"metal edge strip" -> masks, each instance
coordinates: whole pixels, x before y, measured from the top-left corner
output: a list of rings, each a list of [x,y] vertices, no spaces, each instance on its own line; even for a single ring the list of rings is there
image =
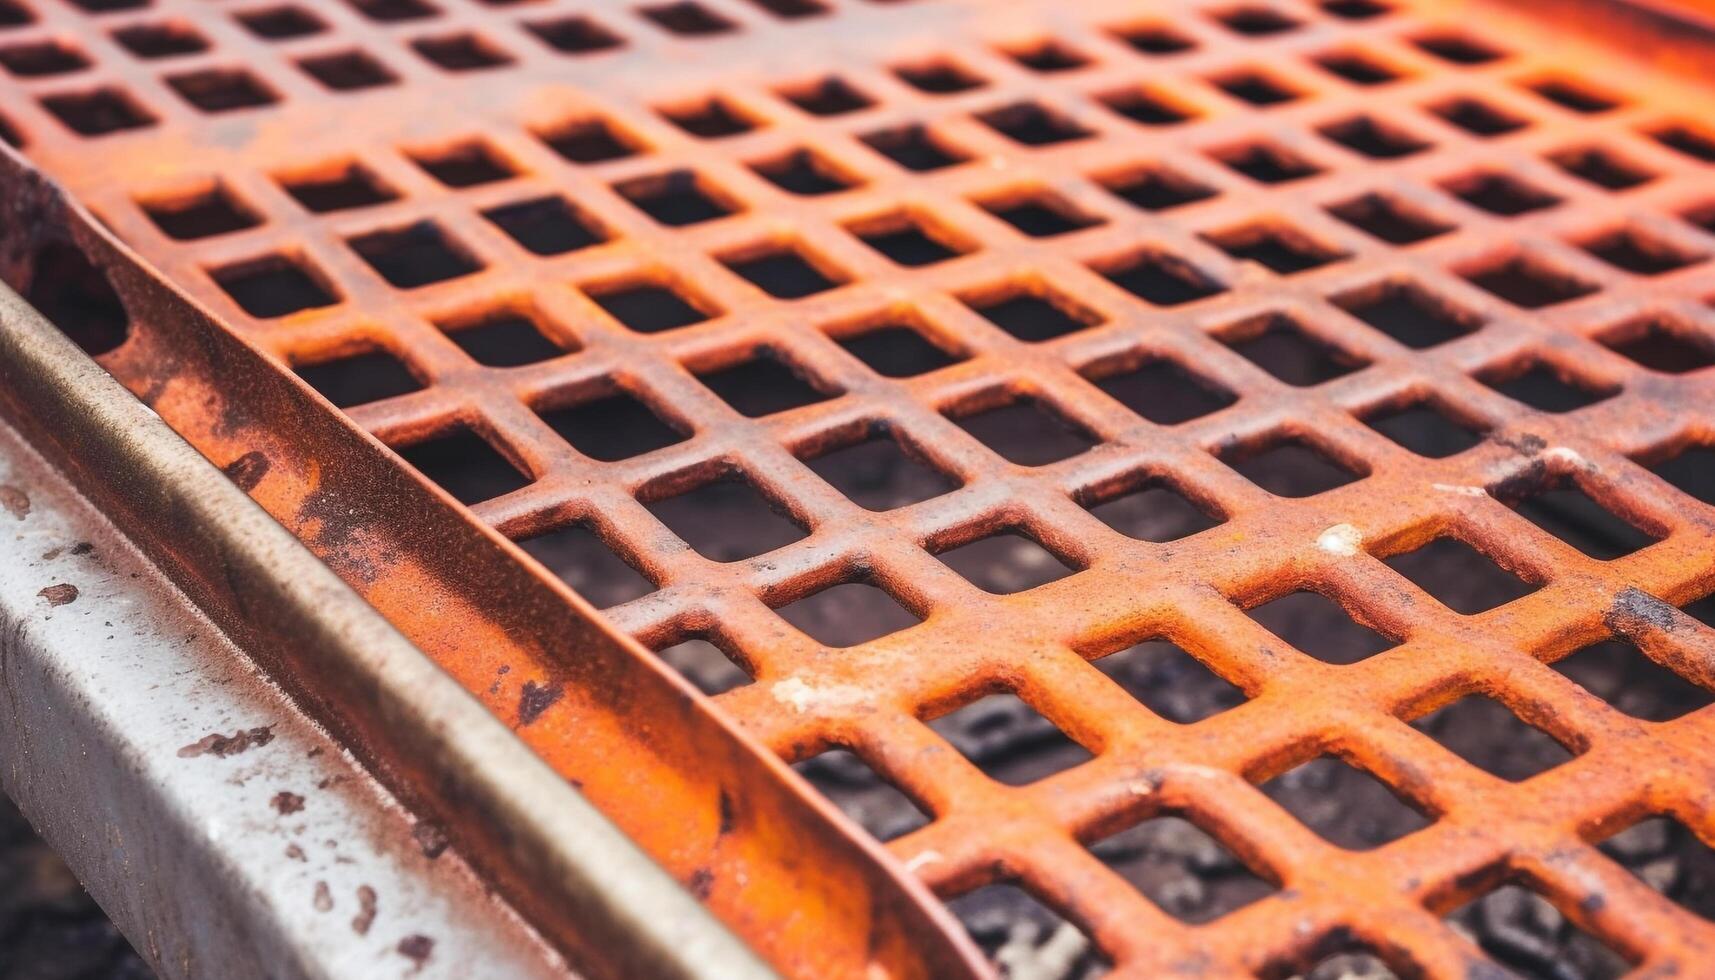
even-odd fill
[[[748,977],[772,975],[759,959],[612,824],[221,473],[10,289],[0,284],[0,405],[137,542],[249,653],[261,642],[305,677],[338,677],[315,694],[337,698],[341,710],[367,713],[401,737],[386,757],[384,778],[415,773],[407,799],[463,812],[461,826],[479,826],[528,887],[542,890],[530,907],[563,909],[564,923],[536,923],[558,941],[577,936],[569,952],[577,968],[599,975]],[[171,551],[150,545],[149,527],[184,529]],[[227,585],[225,597],[203,587],[210,577]]]

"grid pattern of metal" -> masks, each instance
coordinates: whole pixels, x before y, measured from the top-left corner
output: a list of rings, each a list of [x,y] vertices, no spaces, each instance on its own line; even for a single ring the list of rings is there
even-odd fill
[[[1693,121],[1709,91],[1489,8],[1336,0],[1320,5],[687,0],[668,4],[339,0],[0,0],[0,114],[11,137],[180,285],[304,373],[365,354],[361,373],[326,386],[359,423],[429,469],[492,454],[496,465],[449,478],[476,518],[519,540],[581,524],[649,583],[608,618],[653,649],[703,636],[754,677],[717,698],[750,733],[794,761],[843,745],[934,817],[889,847],[943,896],[1012,880],[1085,932],[1107,962],[1138,973],[1289,972],[1346,943],[1370,946],[1399,971],[1464,976],[1483,956],[1442,917],[1505,882],[1534,890],[1628,963],[1684,971],[1709,960],[1714,933],[1593,846],[1641,819],[1666,814],[1715,841],[1715,714],[1653,723],[1628,716],[1552,668],[1561,658],[1612,635],[1693,684],[1715,688],[1715,637],[1704,597],[1715,584],[1715,508],[1674,488],[1669,462],[1715,459],[1715,340],[1715,133]],[[1180,922],[1099,858],[1091,845],[1163,813],[1184,817],[1220,841],[1274,893],[1205,925]],[[1426,816],[1424,828],[1364,853],[1335,846],[1255,788],[1321,755],[1368,772]],[[993,780],[923,722],[1000,691],[1015,694],[1091,757],[1025,786]],[[1242,703],[1192,725],[1161,718],[1103,675],[1101,658],[1164,637],[1243,692]],[[1523,781],[1484,772],[1410,722],[1469,696],[1563,745],[1568,761]],[[1362,662],[1331,664],[1282,642],[1245,611],[1300,590],[1318,593],[1389,642]],[[859,444],[933,472],[933,490],[897,507],[819,477],[816,461]],[[844,648],[819,642],[776,611],[851,582],[872,586],[853,608],[896,631]],[[1524,515],[1544,493],[1581,495],[1615,526],[1613,550],[1589,555]],[[1462,546],[1513,587],[1416,578],[1412,554]],[[1182,538],[1103,509],[1131,499],[1195,512]],[[1387,420],[1409,410],[1438,420],[1448,442],[1411,448],[1389,438]],[[967,579],[958,550],[1006,534],[1011,545]],[[674,502],[713,488],[718,519],[677,517]],[[789,519],[730,525],[750,497]]]

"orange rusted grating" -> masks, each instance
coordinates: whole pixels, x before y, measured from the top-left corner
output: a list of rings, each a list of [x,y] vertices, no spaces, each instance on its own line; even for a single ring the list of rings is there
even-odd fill
[[[793,762],[844,745],[935,817],[889,848],[943,896],[1014,881],[1084,931],[1106,962],[1138,973],[1291,973],[1346,945],[1369,947],[1401,974],[1466,975],[1485,960],[1443,917],[1509,881],[1537,892],[1610,953],[1578,952],[1592,976],[1633,964],[1694,974],[1710,957],[1711,929],[1596,850],[1618,831],[1662,814],[1714,841],[1715,715],[1639,721],[1584,690],[1552,665],[1614,634],[1696,686],[1715,687],[1715,550],[1705,471],[1715,465],[1715,314],[1715,130],[1698,124],[1710,90],[1504,10],[1462,4],[904,3],[822,0],[480,4],[455,0],[229,2],[0,0],[1,114],[28,154],[175,281],[341,402],[356,422],[430,469],[447,465],[445,436],[506,463],[451,471],[474,516],[518,540],[581,524],[648,579],[647,593],[607,610],[611,624],[657,650],[706,637],[756,678],[716,700],[749,733]],[[1171,813],[1219,839],[1271,896],[1199,925],[1169,916],[1143,862],[1105,864],[1116,833]],[[1327,842],[1255,787],[1325,754],[1368,772],[1426,815],[1421,828],[1363,853]],[[922,722],[998,692],[1014,692],[1092,758],[1022,787],[992,780]],[[1159,636],[1243,691],[1242,703],[1189,725],[1155,714],[1104,674],[1102,659]],[[1283,642],[1247,611],[1307,590],[1386,639],[1361,662],[1330,664]],[[1409,723],[1470,695],[1497,738],[1551,737],[1569,758],[1542,773],[1473,767],[1448,748],[1474,729]],[[827,625],[782,609],[844,582],[878,587],[855,602],[863,622],[905,627],[852,647],[830,647],[788,624]],[[1582,551],[1507,507],[1570,489],[1594,501],[1618,535]],[[932,471],[904,507],[816,461],[861,443]],[[1013,579],[956,553],[1003,532],[1025,536]],[[1408,409],[1442,421],[1421,455],[1384,433]],[[1423,579],[1420,549],[1459,550],[1476,550],[1454,584]],[[773,529],[725,519],[750,493],[792,517]],[[726,479],[714,521],[671,502]],[[318,366],[380,351],[349,385]],[[1191,524],[1135,515],[1173,496]],[[1513,591],[1480,595],[1478,572],[1502,570]]]

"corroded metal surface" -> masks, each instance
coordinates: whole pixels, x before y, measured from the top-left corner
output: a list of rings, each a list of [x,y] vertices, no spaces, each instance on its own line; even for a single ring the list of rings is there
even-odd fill
[[[1711,840],[1711,713],[1646,723],[1614,710],[1551,666],[1609,635],[1703,688],[1715,681],[1715,635],[1687,607],[1715,588],[1715,512],[1651,470],[1715,442],[1709,363],[1715,289],[1715,131],[1699,120],[1706,84],[1495,6],[1354,0],[1279,5],[698,0],[690,5],[297,2],[295,24],[173,0],[102,13],[39,1],[12,37],[72,42],[93,64],[0,81],[22,150],[246,342],[303,371],[377,350],[392,358],[333,392],[360,427],[447,478],[469,510],[430,499],[222,333],[157,317],[102,361],[267,507],[776,964],[794,973],[849,968],[866,957],[871,921],[890,924],[881,959],[902,970],[925,948],[957,961],[905,869],[945,897],[1013,880],[1085,931],[1106,960],[1139,975],[1290,971],[1343,944],[1366,943],[1403,973],[1462,976],[1486,961],[1442,916],[1504,882],[1525,884],[1631,964],[1685,974],[1709,959],[1712,929],[1627,874],[1593,846],[1644,817],[1666,813]],[[1186,816],[1276,891],[1197,927],[1171,918],[1091,850],[1094,843],[1161,813]],[[1430,818],[1423,828],[1363,854],[1335,847],[1255,788],[1323,754],[1369,772]],[[923,722],[1003,690],[1016,694],[1094,758],[1022,786],[993,781]],[[824,825],[805,785],[748,754],[757,743],[795,762],[844,745],[935,818],[881,852]],[[1100,661],[1159,635],[1243,690],[1244,703],[1190,726],[1159,718],[1106,678]],[[1517,782],[1476,769],[1410,722],[1474,694],[1563,745],[1570,760]],[[583,524],[653,586],[602,617],[507,543]],[[1328,664],[1272,635],[1245,611],[1302,589],[1326,596],[1390,646],[1358,663]],[[819,457],[880,438],[957,488],[881,510],[815,475]],[[816,641],[775,610],[860,581],[919,623],[849,647]],[[1451,537],[1521,585],[1487,609],[1412,578],[1412,552]],[[734,479],[791,519],[776,539],[726,541],[672,503]],[[1520,514],[1548,490],[1580,492],[1637,543],[1593,557]],[[709,638],[755,679],[704,704],[644,651]],[[1172,541],[1138,540],[1104,507],[1155,485],[1181,496],[1213,527]],[[978,587],[953,552],[1008,530],[1030,539],[1031,573]],[[1425,405],[1470,448],[1415,452],[1387,437],[1385,415]],[[498,366],[470,340],[502,318],[543,352],[529,364]],[[176,22],[183,53],[137,55],[123,29]],[[917,355],[884,364],[860,338],[895,325],[917,335]],[[1198,418],[1156,410],[1182,385],[1215,394]],[[1008,448],[1026,430],[1065,446],[1049,459]],[[1660,66],[1686,67],[1698,49],[1657,38]],[[655,417],[620,428],[619,393]],[[462,431],[464,459],[430,449]],[[473,483],[476,455],[501,460]]]

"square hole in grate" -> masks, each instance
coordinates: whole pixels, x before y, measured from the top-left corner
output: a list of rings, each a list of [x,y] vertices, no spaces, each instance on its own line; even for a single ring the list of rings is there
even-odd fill
[[[1254,106],[1265,107],[1280,105],[1300,99],[1304,93],[1260,69],[1242,69],[1210,78],[1210,83],[1236,99]]]
[[[1618,393],[1618,388],[1605,387],[1562,368],[1532,358],[1522,363],[1479,374],[1478,379],[1500,393],[1540,411],[1555,413],[1571,412],[1605,400]]]
[[[511,64],[514,60],[509,54],[486,39],[471,33],[422,38],[412,41],[410,46],[429,62],[446,71],[459,72],[489,69]]]
[[[1152,638],[1092,661],[1095,667],[1156,714],[1178,724],[1192,724],[1242,704],[1246,699],[1242,690],[1225,680],[1179,646],[1164,638]]]
[[[1347,257],[1348,253],[1329,246],[1290,226],[1270,220],[1222,230],[1201,236],[1238,260],[1255,262],[1280,275],[1289,275],[1318,268]]]
[[[934,171],[966,162],[970,158],[965,152],[946,142],[921,125],[913,124],[874,132],[861,137],[864,143],[903,168],[918,172]]]
[[[1249,867],[1227,847],[1188,818],[1162,814],[1090,845],[1090,851],[1158,907],[1177,919],[1192,924],[1206,924],[1274,893],[1278,886]]]
[[[892,378],[912,377],[945,367],[964,359],[924,337],[916,328],[903,322],[886,321],[859,334],[839,339],[839,345],[878,374]]]
[[[396,450],[402,458],[424,476],[463,503],[469,505],[499,497],[528,485],[532,481],[502,455],[489,441],[470,429],[460,426],[449,433]]]
[[[791,300],[808,297],[834,288],[849,281],[843,273],[831,267],[798,244],[787,242],[771,242],[760,246],[719,256],[719,261],[732,271],[775,298]]]
[[[728,216],[740,210],[739,206],[706,182],[694,170],[678,169],[650,176],[629,179],[614,185],[614,190],[633,205],[661,224],[671,227],[679,227],[708,221]]]
[[[1393,8],[1389,5],[1371,0],[1325,0],[1321,4],[1322,9],[1328,13],[1340,18],[1350,20],[1367,20],[1393,13]]]
[[[1430,820],[1384,781],[1367,770],[1330,755],[1323,755],[1301,764],[1259,785],[1259,790],[1314,832],[1337,847],[1355,851],[1371,850],[1429,826]]]
[[[1234,32],[1247,37],[1263,37],[1292,31],[1302,26],[1302,22],[1276,7],[1259,4],[1244,4],[1213,11],[1211,16]]]
[[[959,62],[946,58],[932,58],[927,60],[898,64],[893,67],[893,72],[906,83],[921,92],[933,95],[947,95],[973,90],[989,83],[984,79]]]
[[[0,0],[0,29],[15,28],[36,22],[36,16],[31,10],[14,0]]]
[[[846,230],[898,265],[914,268],[940,263],[971,251],[974,246],[937,223],[906,210],[900,210],[848,223]]]
[[[807,636],[826,647],[847,648],[876,640],[916,625],[923,620],[906,608],[886,590],[868,581],[852,581],[829,587],[774,610],[778,615]]]
[[[149,6],[150,0],[69,0],[70,4],[89,14],[102,14],[141,9]]]
[[[1390,280],[1332,297],[1332,303],[1401,344],[1414,349],[1426,349],[1478,330],[1483,322],[1480,317],[1463,310],[1413,282]]]
[[[1353,84],[1364,86],[1376,86],[1396,81],[1403,77],[1403,73],[1397,68],[1366,51],[1355,49],[1344,49],[1330,52],[1312,59],[1323,69]]]
[[[1694,443],[1673,449],[1662,459],[1649,467],[1652,472],[1679,490],[1704,503],[1715,505],[1715,447]]]
[[[1026,146],[1046,146],[1093,137],[1094,132],[1061,112],[1031,101],[1010,104],[975,114],[975,118],[1016,142]]]
[[[78,71],[91,65],[88,59],[79,49],[64,41],[50,40],[0,46],[0,66],[15,75],[28,78],[44,77]]]
[[[937,468],[907,443],[884,430],[871,432],[863,441],[824,452],[807,459],[805,464],[821,478],[853,502],[868,510],[880,512],[914,504],[959,489],[960,482]]]
[[[1692,913],[1708,920],[1715,920],[1715,851],[1678,819],[1667,815],[1657,815],[1642,820],[1600,842],[1599,849],[1649,886]]]
[[[1451,31],[1439,31],[1419,35],[1411,40],[1421,49],[1450,63],[1466,66],[1480,65],[1500,60],[1508,56],[1502,48],[1468,33]]]
[[[1647,314],[1642,317],[1628,321],[1598,337],[1600,342],[1649,370],[1669,374],[1680,374],[1715,366],[1715,342],[1698,330],[1673,318],[1659,314]]]
[[[592,459],[608,462],[631,458],[684,441],[686,435],[664,420],[644,402],[628,392],[622,390],[588,401],[539,411],[540,417],[563,439],[579,452]]]
[[[1093,755],[1019,697],[1009,693],[991,694],[928,722],[931,727],[989,778],[1006,785],[1021,786],[1036,782],[1089,760]]]
[[[449,237],[433,221],[423,220],[403,227],[372,232],[347,240],[351,248],[391,285],[400,288],[417,288],[481,271],[482,266]]]
[[[1684,613],[1711,628],[1715,628],[1715,594],[1711,594],[1700,599],[1686,604],[1680,607]]]
[[[1368,364],[1366,360],[1332,345],[1311,333],[1289,315],[1273,313],[1247,319],[1221,331],[1219,340],[1281,381],[1299,387],[1314,386],[1345,375]]]
[[[1611,93],[1598,89],[1587,81],[1563,77],[1552,77],[1528,83],[1525,87],[1547,100],[1574,112],[1582,114],[1597,114],[1611,110],[1621,105],[1623,100]]]
[[[751,0],[751,2],[779,18],[788,20],[827,15],[832,9],[818,0]]]
[[[824,401],[839,394],[838,390],[827,390],[819,383],[814,383],[793,361],[765,347],[754,356],[735,365],[696,375],[700,381],[736,411],[748,417],[756,418]]]
[[[102,87],[91,90],[45,96],[40,101],[42,106],[73,131],[83,136],[96,136],[154,125],[158,120],[123,90],[115,87]]]
[[[569,55],[586,55],[615,49],[624,45],[623,39],[609,29],[588,17],[580,15],[525,22],[523,27],[554,50]]]
[[[643,280],[585,287],[586,294],[609,315],[631,330],[647,334],[682,328],[699,323],[719,313],[699,298],[688,293],[681,287],[663,280],[655,281]]]
[[[168,76],[165,82],[188,102],[201,111],[211,113],[258,107],[275,103],[280,99],[274,92],[248,72],[240,69],[210,69],[201,71]]]
[[[1043,73],[1061,72],[1084,67],[1090,63],[1089,57],[1069,44],[1056,39],[1049,38],[1022,45],[1005,47],[1001,51],[1021,65],[1031,70]]]
[[[1098,178],[1098,182],[1110,192],[1138,208],[1153,212],[1166,210],[1215,197],[1218,191],[1198,181],[1161,166],[1150,166],[1125,171]]]
[[[670,33],[691,37],[704,37],[736,31],[737,25],[709,8],[692,0],[682,0],[682,2],[637,7],[639,13]]]
[[[947,906],[993,966],[1002,972],[1010,962],[1032,962],[1043,956],[1050,956],[1057,965],[1064,964],[1063,977],[1098,977],[1107,973],[1107,963],[1085,933],[1032,896],[1017,883],[1000,883],[986,886],[948,901]]]
[[[1510,217],[1556,206],[1563,201],[1559,196],[1549,193],[1508,174],[1490,171],[1478,171],[1445,181],[1441,185],[1445,190],[1472,205],[1493,214]]]
[[[1445,606],[1463,615],[1472,615],[1486,611],[1530,594],[1539,588],[1541,583],[1523,580],[1516,574],[1503,568],[1487,555],[1461,539],[1448,535],[1441,535],[1419,548],[1387,557],[1383,560],[1392,570],[1408,579]]]
[[[330,306],[338,302],[338,297],[324,281],[319,273],[313,273],[298,260],[281,254],[210,270],[211,277],[249,315],[259,318],[274,318],[308,309]]]
[[[776,90],[779,95],[807,113],[825,117],[847,114],[874,106],[874,100],[838,76],[826,76],[810,81],[787,86]]]
[[[1485,262],[1480,262],[1454,270],[1467,280],[1506,301],[1526,309],[1539,309],[1591,295],[1599,290],[1599,286],[1530,253],[1516,253]]]
[[[349,161],[343,161],[326,166],[277,178],[286,191],[302,206],[316,214],[376,205],[397,199],[397,194],[363,165]]]
[[[537,560],[550,572],[599,609],[606,609],[644,596],[656,591],[657,586],[606,544],[591,526],[579,522],[518,542],[519,546]]]
[[[926,826],[929,822],[926,812],[901,791],[880,776],[857,755],[846,749],[835,748],[795,764],[793,768],[846,816],[878,840],[886,842]]]
[[[300,68],[327,88],[337,92],[351,91],[393,84],[399,80],[391,70],[363,51],[352,50],[338,53],[300,59],[297,63]]]
[[[1165,23],[1157,22],[1140,22],[1110,28],[1110,33],[1140,53],[1153,56],[1166,56],[1194,50],[1198,45],[1193,39]]]
[[[1347,665],[1359,662],[1396,646],[1398,641],[1356,621],[1340,603],[1316,591],[1300,590],[1246,609],[1246,614],[1264,628],[1302,652],[1322,662],[1337,665]]]
[[[1074,456],[1096,444],[1099,440],[1082,426],[1065,417],[1034,397],[1025,396],[1011,399],[1003,404],[956,417],[954,421],[970,435],[1010,462],[1024,466],[1041,466]]]
[[[1591,183],[1609,190],[1625,190],[1654,180],[1657,174],[1610,150],[1599,146],[1579,146],[1551,153],[1547,158],[1562,169]]]
[[[250,209],[240,202],[222,185],[216,184],[198,193],[162,198],[140,203],[143,209],[162,232],[176,240],[194,240],[226,234],[257,226],[261,221]]]
[[[441,12],[438,8],[422,0],[346,0],[350,5],[366,18],[383,23],[393,23],[437,17]]]
[[[187,24],[175,21],[161,23],[139,24],[115,30],[112,36],[121,46],[137,57],[151,60],[189,55],[207,51],[211,45],[200,33]]]
[[[644,149],[638,141],[598,116],[571,119],[547,128],[536,130],[535,135],[563,158],[573,163],[590,164],[620,159],[635,155]]]
[[[464,188],[507,179],[517,175],[517,169],[485,140],[471,139],[431,150],[409,154],[415,163],[444,185],[455,188]]]
[[[1460,907],[1446,917],[1451,926],[1480,947],[1484,953],[1506,968],[1503,975],[1528,980],[1561,980],[1568,977],[1608,980],[1630,973],[1630,963],[1599,939],[1581,929],[1551,902],[1530,888],[1515,884],[1507,884]]]
[[[1233,404],[1238,398],[1224,387],[1187,369],[1175,358],[1150,356],[1138,363],[1135,358],[1127,356],[1093,363],[1080,372],[1105,393],[1133,412],[1159,425],[1175,425],[1198,418]]]
[[[1550,735],[1520,718],[1500,701],[1482,694],[1470,694],[1412,721],[1411,725],[1469,763],[1499,778],[1519,783],[1567,761],[1575,754]]]
[[[1584,250],[1615,267],[1635,275],[1660,275],[1701,262],[1708,258],[1707,254],[1695,251],[1636,227],[1616,228],[1576,242]]]
[[[1077,302],[1062,292],[1038,280],[1031,280],[1004,283],[988,289],[965,294],[959,297],[970,308],[1015,338],[1027,342],[1041,342],[1054,339],[1102,323],[1102,317],[1093,310]]]
[[[723,138],[749,132],[757,128],[757,123],[736,108],[726,99],[715,96],[691,102],[659,107],[656,111],[687,133],[703,139]]]
[[[607,240],[606,234],[595,221],[561,197],[549,196],[491,208],[482,212],[483,217],[498,227],[521,246],[535,255],[552,256],[603,243]]]
[[[1099,95],[1098,100],[1113,111],[1135,122],[1150,126],[1168,126],[1188,121],[1201,115],[1199,111],[1180,100],[1171,97],[1149,86],[1132,86]]]
[[[800,148],[772,157],[749,163],[753,170],[782,190],[802,196],[814,196],[840,192],[859,185],[863,181],[848,174],[813,150]]]
[[[577,347],[549,337],[525,311],[502,308],[466,320],[445,322],[438,324],[465,353],[478,363],[490,367],[513,367],[526,365],[557,357]]]
[[[1326,138],[1365,156],[1376,159],[1396,159],[1415,154],[1430,148],[1430,143],[1399,127],[1379,120],[1367,113],[1320,126],[1317,131]]]
[[[1694,159],[1704,162],[1715,162],[1715,136],[1707,131],[1686,123],[1671,123],[1649,130],[1647,134],[1664,145]]]
[[[1480,137],[1496,137],[1523,129],[1530,124],[1528,120],[1516,114],[1470,96],[1460,96],[1435,103],[1426,107],[1428,111],[1455,126]]]
[[[1610,639],[1588,645],[1554,664],[1554,669],[1623,713],[1646,721],[1665,722],[1715,702],[1715,695],[1648,657],[1631,643],[1621,639]]]
[[[1398,199],[1381,193],[1369,193],[1325,208],[1333,216],[1387,243],[1402,246],[1412,244],[1445,234],[1456,227]]]
[[[1491,489],[1493,495],[1539,527],[1589,556],[1599,560],[1612,560],[1627,555],[1659,540],[1661,536],[1620,517],[1596,502],[1571,477],[1560,476],[1522,483],[1511,481]]]
[[[1259,976],[1270,978],[1284,977],[1293,980],[1400,980],[1411,975],[1412,964],[1395,954],[1384,956],[1374,945],[1358,940],[1343,928],[1338,927],[1312,943],[1304,953],[1270,963]]]
[[[295,370],[299,377],[337,407],[346,408],[422,390],[424,386],[398,357],[386,350],[373,349],[338,359],[297,366]]]
[[[745,665],[742,657],[727,651],[724,640],[714,641],[697,636],[678,640],[670,645],[654,651],[657,657],[706,695],[715,696],[752,683],[754,674]]]
[[[956,546],[935,551],[938,559],[977,588],[994,595],[1010,595],[1051,583],[1076,573],[1079,569],[1044,546],[1025,529],[1016,526],[997,531]]]
[[[1125,258],[1096,267],[1095,271],[1129,293],[1157,306],[1176,306],[1209,297],[1225,291],[1227,287],[1198,269],[1187,261],[1167,253],[1146,249]]]
[[[1369,472],[1355,470],[1306,439],[1289,435],[1270,438],[1254,445],[1224,448],[1216,454],[1219,459],[1256,485],[1276,496],[1294,498],[1316,495],[1364,478]]]
[[[0,141],[16,149],[22,149],[24,145],[22,137],[15,125],[9,120],[0,115]]]
[[[1051,237],[1103,224],[1105,219],[1087,214],[1059,196],[1044,191],[1025,196],[1011,195],[979,202],[980,206],[1029,237]]]
[[[647,503],[647,507],[656,518],[705,558],[722,563],[742,560],[774,550],[804,538],[807,531],[778,504],[755,487],[747,476],[739,472],[730,473],[672,496]]]
[[[1477,445],[1486,433],[1486,428],[1468,423],[1448,412],[1430,398],[1420,398],[1400,407],[1387,407],[1361,416],[1364,422],[1396,443],[1421,456],[1438,459],[1457,454]]]
[[[298,6],[285,5],[240,12],[234,15],[236,20],[253,34],[266,40],[279,41],[314,35],[326,31],[328,26],[319,16]]]
[[[1214,158],[1234,170],[1260,183],[1277,184],[1306,178],[1322,173],[1321,168],[1298,154],[1280,145],[1265,141],[1253,141],[1215,149],[1210,153]]]
[[[1161,543],[1178,540],[1224,523],[1225,516],[1207,511],[1204,506],[1192,501],[1167,479],[1151,476],[1139,484],[1116,494],[1107,491],[1098,496],[1092,493],[1078,493],[1079,502],[1087,506],[1091,513],[1112,529],[1133,539]]]

